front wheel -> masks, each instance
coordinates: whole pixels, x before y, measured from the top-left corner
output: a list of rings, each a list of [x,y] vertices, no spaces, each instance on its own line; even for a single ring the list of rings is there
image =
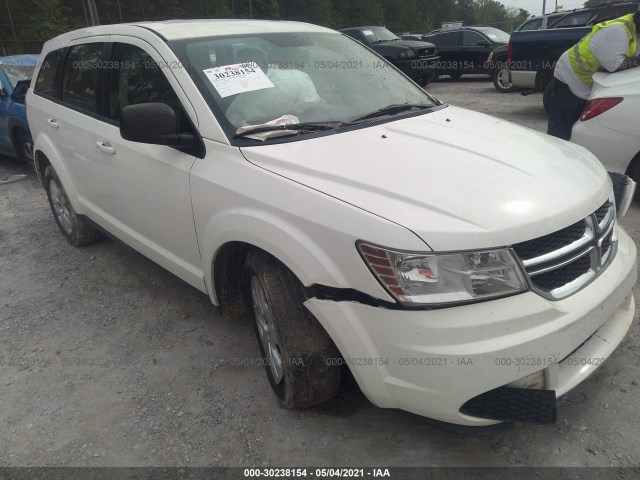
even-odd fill
[[[508,70],[506,68],[502,68],[502,69],[494,71],[492,75],[494,86],[498,92],[505,93],[510,93],[516,91],[517,87],[512,84],[509,80]]]
[[[247,254],[244,271],[245,284],[253,307],[254,326],[263,361],[270,384],[282,403],[289,408],[306,408],[330,399],[339,391],[340,379],[339,352],[324,329],[303,304],[305,297],[303,287],[297,278],[286,267],[269,255],[256,249]]]
[[[51,209],[53,213],[55,221],[63,234],[72,245],[77,246],[83,246],[94,242],[101,238],[101,235],[86,218],[78,215],[73,208],[63,187],[55,171],[51,165],[47,165],[44,174],[44,182]]]

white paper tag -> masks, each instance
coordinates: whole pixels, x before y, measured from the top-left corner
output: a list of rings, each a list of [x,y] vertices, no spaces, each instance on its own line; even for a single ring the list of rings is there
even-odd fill
[[[373,32],[370,30],[364,30],[363,33],[365,35],[373,35]]]
[[[242,93],[275,87],[259,66],[255,63],[241,63],[202,70],[222,98]]]

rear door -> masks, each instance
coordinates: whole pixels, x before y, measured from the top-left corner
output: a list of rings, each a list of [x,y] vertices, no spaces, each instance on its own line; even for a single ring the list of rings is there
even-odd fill
[[[29,105],[29,120],[33,132],[42,134],[55,147],[63,163],[56,168],[64,171],[58,173],[62,179],[69,178],[76,190],[78,202],[83,206],[83,210],[94,210],[96,198],[102,191],[94,139],[98,116],[102,108],[100,90],[102,86],[100,78],[100,64],[102,60],[106,37],[96,37],[75,42],[68,47],[48,55],[41,67],[34,89],[34,96]]]
[[[438,34],[435,39],[441,66],[440,71],[442,73],[456,72],[459,69],[458,64],[460,60],[460,35],[461,31],[452,31]]]
[[[106,189],[100,205],[102,221],[110,230],[145,255],[199,289],[204,290],[203,274],[192,211],[189,175],[196,158],[192,155],[171,147],[138,143],[125,140],[121,137],[119,127],[122,110],[126,106],[144,103],[166,103],[176,112],[181,131],[197,134],[195,112],[170,70],[171,66],[147,43],[136,38],[112,36],[112,50],[108,64],[112,67],[107,74],[108,117],[97,124],[93,147],[99,159],[101,174]]]

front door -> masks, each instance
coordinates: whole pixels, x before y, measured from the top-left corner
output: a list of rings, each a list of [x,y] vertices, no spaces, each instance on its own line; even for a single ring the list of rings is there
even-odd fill
[[[108,223],[110,230],[145,255],[199,289],[204,290],[204,282],[191,205],[190,170],[195,161],[194,156],[170,147],[125,141],[120,134],[119,125],[122,109],[126,106],[143,103],[165,103],[175,110],[182,130],[194,133],[195,113],[171,72],[159,66],[166,64],[152,47],[141,40],[125,37],[126,41],[117,42],[117,37],[112,37],[113,45],[107,82],[108,98],[108,120],[99,123],[96,133],[96,143],[101,173],[106,193],[100,205],[104,222]],[[193,121],[188,117],[185,107],[189,108]]]

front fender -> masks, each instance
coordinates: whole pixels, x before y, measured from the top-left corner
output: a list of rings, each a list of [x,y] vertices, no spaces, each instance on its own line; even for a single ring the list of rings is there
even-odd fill
[[[202,251],[204,264],[213,266],[205,270],[207,288],[214,304],[218,304],[214,281],[214,271],[215,260],[222,247],[229,242],[242,242],[260,248],[275,257],[289,268],[306,287],[313,284],[336,285],[346,285],[348,281],[341,272],[339,267],[330,255],[312,238],[302,230],[281,218],[269,213],[251,209],[244,209],[239,211],[223,212],[210,220],[204,228],[200,236],[209,239]]]

